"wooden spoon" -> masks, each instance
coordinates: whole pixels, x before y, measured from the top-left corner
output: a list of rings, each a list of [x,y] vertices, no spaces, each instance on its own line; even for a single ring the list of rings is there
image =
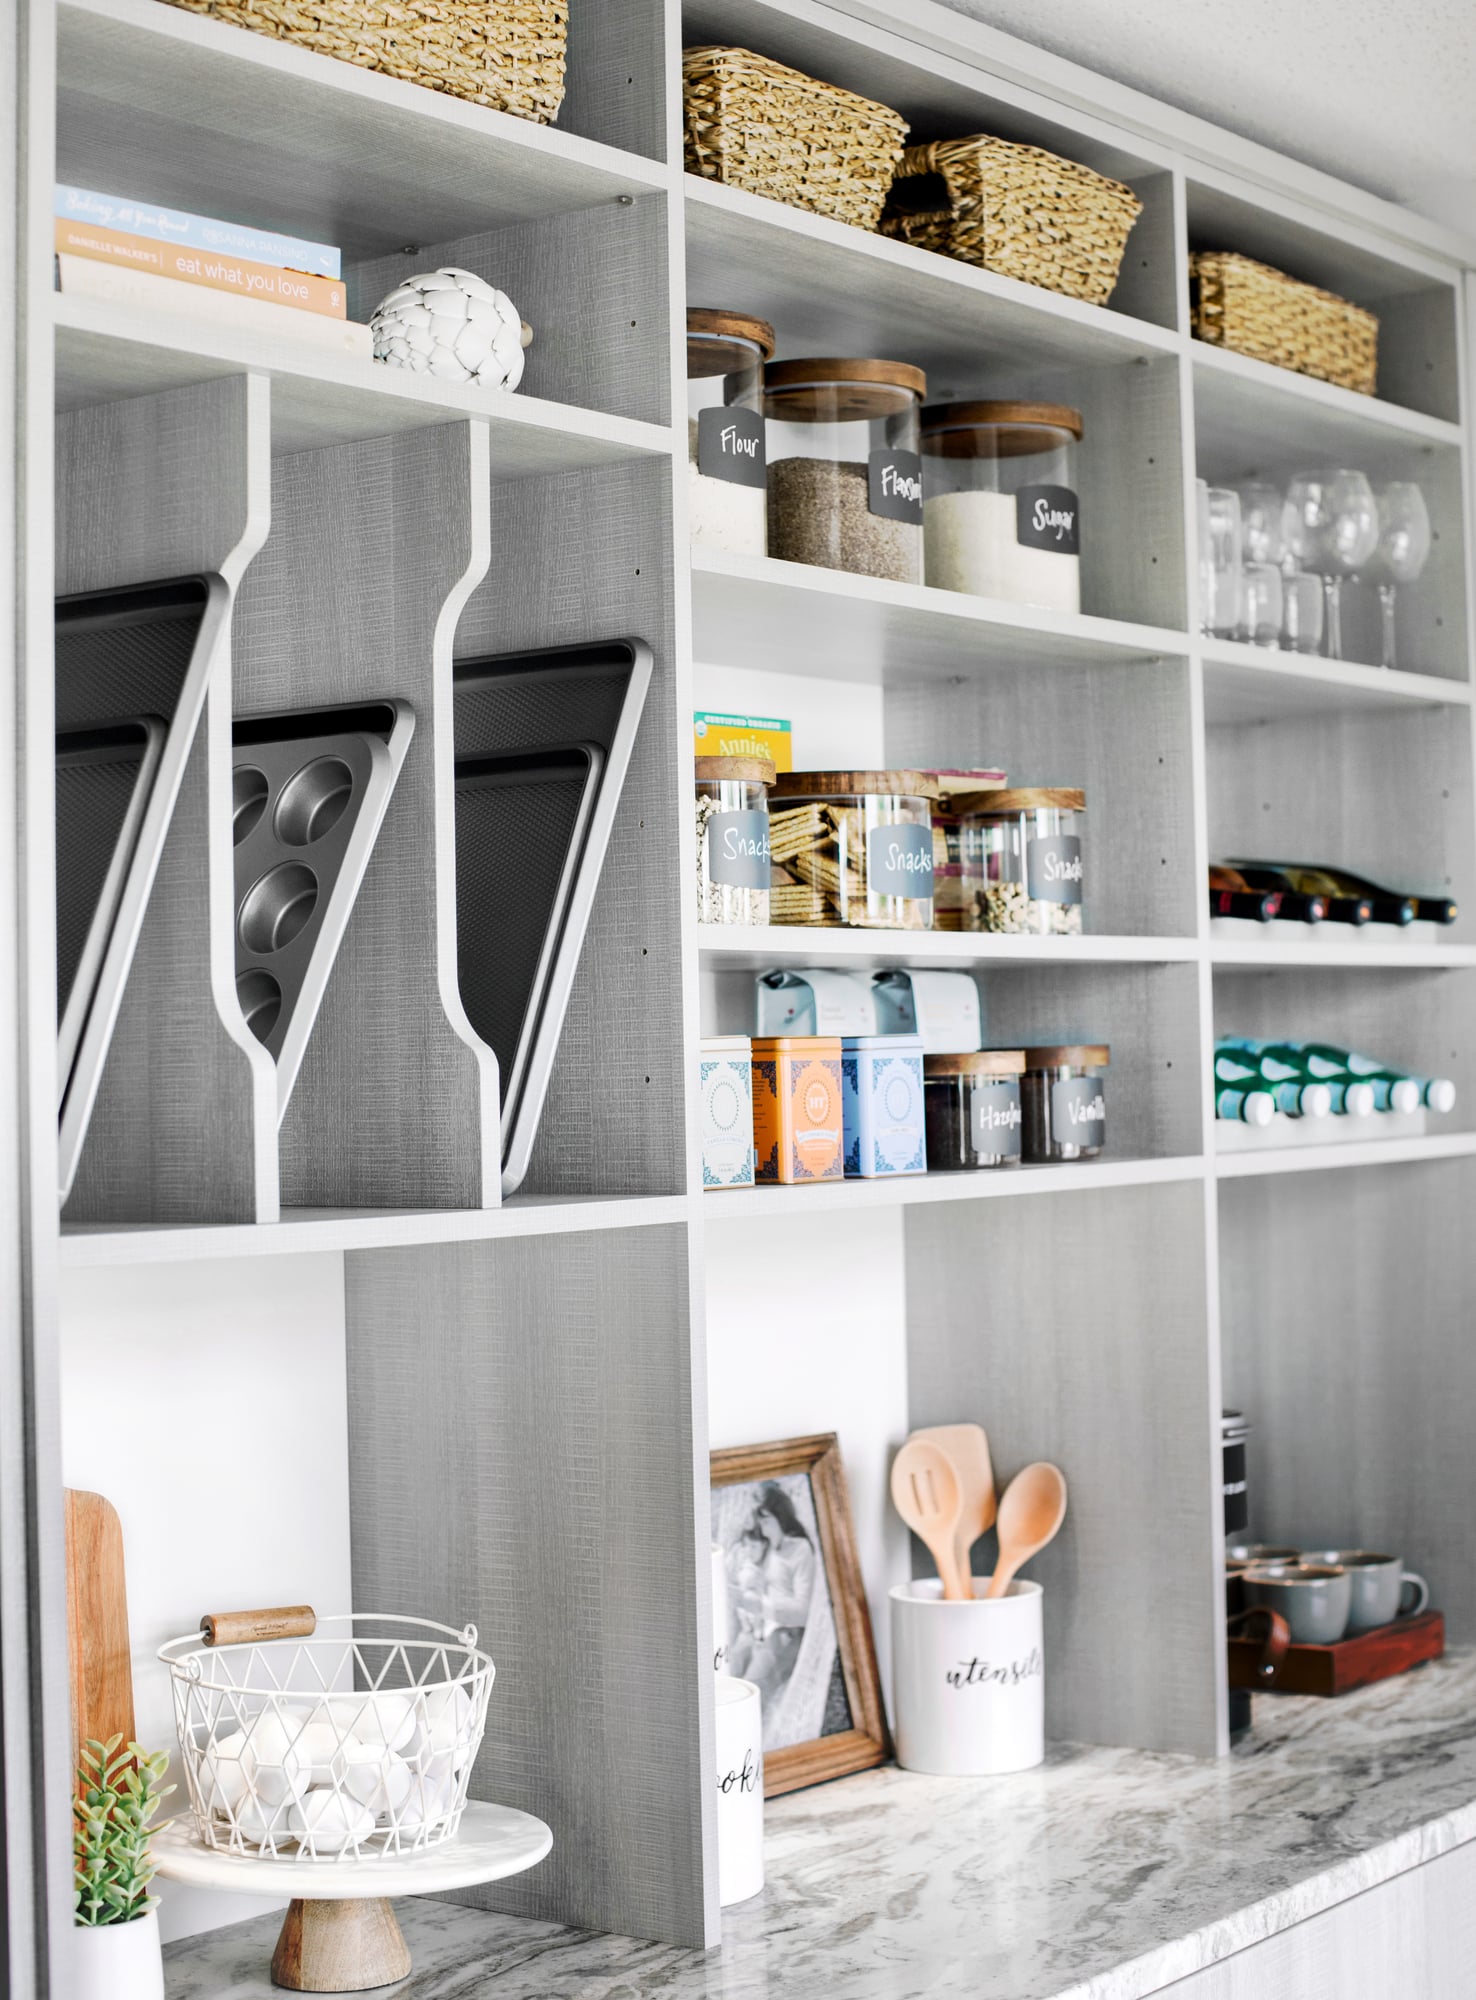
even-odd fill
[[[904,1523],[923,1540],[933,1557],[943,1588],[943,1597],[953,1602],[971,1597],[958,1570],[954,1546],[963,1504],[959,1477],[951,1457],[934,1442],[912,1436],[900,1449],[892,1465],[891,1482],[892,1499]]]
[[[1066,1480],[1058,1468],[1047,1462],[1035,1462],[1022,1469],[1009,1484],[998,1507],[999,1560],[985,1595],[989,1600],[1003,1596],[1019,1568],[1052,1540],[1061,1526],[1067,1506]]]
[[[982,1427],[972,1422],[921,1428],[911,1435],[935,1442],[952,1460],[959,1478],[963,1506],[955,1542],[956,1561],[963,1579],[972,1582],[971,1553],[974,1543],[994,1524],[996,1516],[996,1492],[987,1436]]]

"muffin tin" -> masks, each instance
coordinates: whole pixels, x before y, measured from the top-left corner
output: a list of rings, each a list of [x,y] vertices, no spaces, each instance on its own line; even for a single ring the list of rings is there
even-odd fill
[[[413,710],[401,700],[237,719],[233,733],[233,811],[236,989],[246,1024],[277,1061],[279,1122],[286,1110],[333,965],[414,728]]]

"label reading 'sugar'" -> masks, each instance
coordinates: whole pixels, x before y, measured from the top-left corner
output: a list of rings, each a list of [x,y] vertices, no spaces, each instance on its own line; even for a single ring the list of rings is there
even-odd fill
[[[922,900],[933,897],[933,845],[931,828],[913,824],[895,824],[869,828],[866,840],[868,888],[872,894]]]
[[[1067,487],[1054,485],[1028,485],[1016,490],[1016,535],[1018,545],[1075,556],[1079,554],[1079,507],[1077,495]]]

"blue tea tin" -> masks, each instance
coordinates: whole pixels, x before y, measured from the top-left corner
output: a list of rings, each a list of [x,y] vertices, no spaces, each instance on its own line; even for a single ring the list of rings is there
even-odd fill
[[[907,1035],[870,1035],[843,1037],[841,1066],[844,1127],[844,1170],[847,1177],[879,1177],[926,1172],[927,1161],[924,1131],[923,1054],[921,1038]]]

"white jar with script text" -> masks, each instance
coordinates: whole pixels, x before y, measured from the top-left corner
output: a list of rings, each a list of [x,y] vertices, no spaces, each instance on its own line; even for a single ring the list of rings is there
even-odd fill
[[[764,1791],[761,1694],[756,1684],[721,1672],[714,1676],[719,1903],[724,1907],[748,1900],[764,1887],[763,1832]]]
[[[1024,1770],[1040,1763],[1044,1755],[1044,1678],[1041,1586],[1016,1579],[1000,1599],[985,1600],[986,1578],[974,1578],[974,1601],[945,1602],[936,1577],[893,1586],[890,1595],[896,1761],[905,1769],[940,1775],[992,1775]]]

